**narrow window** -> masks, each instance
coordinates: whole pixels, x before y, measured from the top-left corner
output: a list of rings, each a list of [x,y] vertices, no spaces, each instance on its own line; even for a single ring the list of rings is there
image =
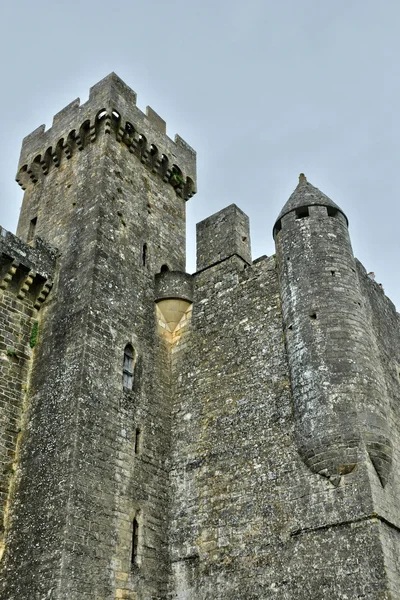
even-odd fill
[[[162,273],[170,271],[169,270],[169,268],[167,264],[163,264],[161,267],[161,268],[160,272]]]
[[[28,243],[32,241],[34,237],[37,223],[37,216],[30,221],[30,222],[28,234]]]
[[[137,565],[138,547],[139,530],[139,526],[136,516],[133,521],[132,528],[132,543],[131,562],[131,566],[132,568]]]
[[[296,219],[301,219],[309,216],[309,211],[308,207],[299,207],[301,208],[296,209]]]
[[[131,391],[133,384],[134,351],[131,344],[127,344],[124,351],[123,370],[123,388]]]
[[[147,243],[143,244],[142,253],[142,266],[146,266],[147,260]]]
[[[136,428],[135,435],[135,453],[137,456],[140,452],[141,440],[141,430],[138,428]]]

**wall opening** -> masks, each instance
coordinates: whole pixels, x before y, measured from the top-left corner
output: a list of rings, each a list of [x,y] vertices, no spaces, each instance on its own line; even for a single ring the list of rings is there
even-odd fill
[[[35,234],[37,222],[37,217],[33,217],[35,218],[31,219],[29,226],[27,242],[29,243],[33,241]]]
[[[147,255],[148,251],[147,244],[145,243],[142,248],[142,266],[146,266],[147,264],[147,260],[148,256]]]
[[[339,212],[337,208],[331,207],[327,207],[327,212],[329,217],[337,217]]]
[[[307,207],[299,207],[301,208],[297,208],[295,212],[296,218],[296,219],[300,219],[305,218],[309,216],[309,208]]]
[[[279,233],[282,229],[282,227],[281,220],[278,220],[275,225],[273,232],[273,236],[275,237],[277,233]]]
[[[133,125],[129,122],[126,122],[123,137],[123,141],[129,146],[133,144],[134,140],[135,129]]]
[[[136,428],[135,433],[135,453],[136,455],[140,454],[141,446],[141,432],[140,428]]]
[[[310,316],[311,319],[315,320],[317,319],[317,315],[316,312],[311,312],[309,316]]]
[[[163,264],[161,267],[160,272],[162,273],[169,272],[170,270],[167,264]]]
[[[158,151],[157,147],[153,144],[151,144],[149,150],[149,164],[154,173],[157,169],[159,160],[158,155]]]
[[[131,562],[131,568],[134,568],[138,563],[138,551],[139,529],[139,524],[137,519],[136,516],[133,520],[132,527],[132,539]]]
[[[75,130],[72,130],[68,135],[65,147],[65,153],[67,157],[67,160],[71,158],[76,146],[76,134]]]
[[[163,179],[167,177],[169,165],[169,161],[166,155],[162,153],[160,161],[159,173]]]
[[[80,126],[79,133],[79,139],[80,143],[78,144],[79,150],[83,150],[89,143],[90,141],[90,122],[91,121],[87,120]]]
[[[139,134],[137,144],[137,149],[139,158],[143,161],[144,163],[147,158],[147,141],[146,137],[142,134]]]
[[[52,155],[53,162],[56,167],[59,167],[61,163],[62,158],[62,154],[64,146],[64,140],[62,137],[57,143],[57,144]]]
[[[126,390],[131,390],[133,386],[133,381],[134,359],[134,350],[132,344],[127,344],[124,349],[123,368],[123,388]]]

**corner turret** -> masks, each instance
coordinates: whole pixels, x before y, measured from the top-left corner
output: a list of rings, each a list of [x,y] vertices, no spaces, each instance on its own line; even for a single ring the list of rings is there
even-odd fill
[[[299,184],[280,213],[274,228],[285,336],[290,371],[295,414],[297,446],[305,464],[314,472],[329,478],[334,485],[338,484],[341,477],[355,469],[357,465],[365,460],[365,450],[371,460],[381,484],[385,486],[391,470],[392,452],[388,422],[388,399],[385,380],[377,346],[362,295],[348,231],[348,221],[342,210],[301,175]]]

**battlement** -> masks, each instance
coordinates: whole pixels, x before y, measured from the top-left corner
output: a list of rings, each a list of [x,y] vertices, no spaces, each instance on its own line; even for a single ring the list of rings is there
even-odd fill
[[[35,308],[39,309],[46,298],[51,289],[57,254],[57,250],[53,248],[46,242],[40,238],[35,238],[35,247],[32,247],[13,234],[0,227],[0,290],[13,288],[18,298],[23,299],[27,293],[31,293]]]
[[[179,195],[188,200],[196,191],[196,152],[177,134],[173,142],[166,134],[166,122],[149,106],[144,114],[136,105],[136,93],[127,86],[115,73],[112,73],[91,88],[88,101],[81,105],[79,98],[72,102],[54,116],[52,127],[46,131],[45,126],[41,125],[23,140],[16,180],[24,190],[30,182],[35,183],[48,174],[51,169],[59,167],[62,162],[69,159],[77,152],[81,151],[88,145],[95,142],[100,132],[107,134],[113,133],[118,141],[126,145],[127,149],[154,173],[158,175],[167,183],[171,184]]]

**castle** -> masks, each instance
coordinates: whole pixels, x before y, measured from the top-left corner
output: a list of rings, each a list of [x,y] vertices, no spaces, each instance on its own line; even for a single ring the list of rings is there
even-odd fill
[[[0,230],[0,372],[1,418],[0,422],[1,600],[233,600],[400,599],[400,350],[399,317],[392,303],[353,255],[346,216],[338,206],[303,177],[278,217],[273,230],[277,255],[252,260],[248,217],[233,204],[197,225],[197,273],[185,273],[185,203],[196,191],[196,154],[182,139],[167,137],[165,122],[149,107],[145,114],[136,107],[136,94],[113,73],[92,88],[86,104],[76,100],[55,116],[51,129],[39,128],[23,140],[17,180],[25,192],[16,235]]]

